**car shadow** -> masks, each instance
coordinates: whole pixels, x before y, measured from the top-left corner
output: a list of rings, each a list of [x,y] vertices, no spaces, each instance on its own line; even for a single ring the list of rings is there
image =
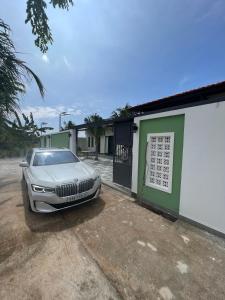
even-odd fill
[[[94,200],[80,205],[75,207],[52,213],[45,214],[43,213],[34,213],[29,210],[28,201],[28,196],[24,181],[21,179],[21,185],[23,202],[25,218],[25,222],[29,229],[33,232],[55,232],[62,231],[66,229],[75,227],[99,215],[104,208],[105,204],[104,200],[100,197]]]

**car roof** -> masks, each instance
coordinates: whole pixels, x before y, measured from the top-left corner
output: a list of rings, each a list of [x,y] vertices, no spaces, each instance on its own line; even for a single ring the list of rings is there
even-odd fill
[[[39,152],[54,151],[70,151],[70,149],[66,148],[33,148],[33,151],[35,152]]]

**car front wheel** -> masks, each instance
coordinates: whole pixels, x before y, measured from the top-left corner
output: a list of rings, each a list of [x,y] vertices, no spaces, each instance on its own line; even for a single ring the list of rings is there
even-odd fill
[[[28,210],[31,212],[33,212],[32,208],[31,207],[29,195],[28,190],[28,186],[26,182],[25,182],[26,196],[26,198],[28,206]]]

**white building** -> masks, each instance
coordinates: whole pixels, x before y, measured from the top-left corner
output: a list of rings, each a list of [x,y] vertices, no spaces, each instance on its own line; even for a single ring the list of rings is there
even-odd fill
[[[101,154],[109,155],[113,155],[114,145],[114,135],[113,124],[112,120],[104,120],[103,126],[104,130],[103,134],[100,136],[99,143],[99,147],[98,152]],[[94,137],[87,129],[87,124],[84,124],[76,126],[76,130],[79,132],[80,131],[85,131],[85,136],[87,140],[87,150],[91,152],[95,152],[96,150],[96,142]]]

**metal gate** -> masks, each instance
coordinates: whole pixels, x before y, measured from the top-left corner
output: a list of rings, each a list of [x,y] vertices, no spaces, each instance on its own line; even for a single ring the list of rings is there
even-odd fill
[[[129,188],[131,187],[132,169],[132,153],[133,137],[133,133],[132,129],[133,119],[121,121],[116,121],[114,124],[114,145],[113,168],[113,180],[114,182]]]

